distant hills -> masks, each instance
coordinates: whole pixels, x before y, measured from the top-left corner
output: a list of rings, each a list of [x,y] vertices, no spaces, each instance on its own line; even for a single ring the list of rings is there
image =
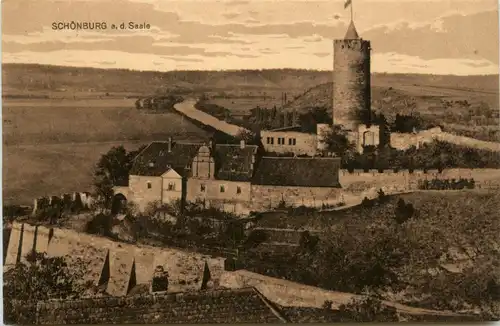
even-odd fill
[[[2,85],[4,94],[40,94],[56,92],[106,92],[140,94],[150,94],[154,92],[189,92],[247,90],[294,91],[301,90],[299,93],[331,81],[331,71],[319,71],[288,69],[223,71],[178,71],[164,72],[68,67],[31,64],[2,64]],[[372,74],[372,83],[373,87],[391,87],[404,85],[414,87],[438,87],[463,91],[469,90],[498,94],[498,76],[443,76],[408,74]]]

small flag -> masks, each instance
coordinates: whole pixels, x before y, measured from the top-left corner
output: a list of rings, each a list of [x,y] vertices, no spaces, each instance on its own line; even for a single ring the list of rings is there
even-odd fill
[[[344,9],[345,9],[351,5],[352,0],[344,0]]]

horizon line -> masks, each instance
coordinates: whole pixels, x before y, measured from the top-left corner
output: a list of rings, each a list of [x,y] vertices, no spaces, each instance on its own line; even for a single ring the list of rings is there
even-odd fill
[[[289,70],[297,71],[318,72],[329,72],[334,73],[333,69],[329,70],[319,69],[295,68],[289,68],[285,67],[277,68],[245,69],[246,68],[236,69],[224,69],[214,70],[216,69],[208,70],[194,69],[172,70],[160,71],[162,70],[143,70],[128,68],[106,68],[100,67],[80,66],[45,64],[38,63],[2,62],[2,66],[12,65],[25,66],[40,66],[60,68],[87,69],[92,70],[123,71],[149,73],[163,73],[186,72],[232,72],[255,71]],[[467,77],[477,77],[496,76],[500,76],[500,73],[492,74],[473,74],[467,75],[445,74],[422,73],[410,72],[372,72],[369,74],[392,75],[408,75],[431,76],[444,76]]]

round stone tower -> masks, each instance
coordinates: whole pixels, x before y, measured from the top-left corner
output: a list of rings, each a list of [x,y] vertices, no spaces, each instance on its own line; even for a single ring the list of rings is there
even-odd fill
[[[338,124],[343,125],[344,129],[351,130],[356,130],[357,125],[369,123],[371,118],[371,94],[370,71],[370,42],[360,38],[352,21],[343,40],[334,40],[334,61],[333,84],[333,124]]]

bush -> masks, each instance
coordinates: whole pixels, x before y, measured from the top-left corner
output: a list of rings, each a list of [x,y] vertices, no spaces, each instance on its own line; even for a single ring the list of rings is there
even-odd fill
[[[316,236],[311,235],[309,231],[305,231],[301,233],[301,237],[299,241],[299,248],[303,251],[313,251],[316,247],[320,239]]]
[[[105,214],[98,214],[91,219],[86,225],[85,232],[92,234],[95,234],[105,236],[111,236],[112,222],[112,216]]]
[[[377,192],[379,202],[382,203],[386,202],[388,198],[388,197],[382,189],[378,189],[380,190]]]
[[[255,230],[250,233],[245,242],[245,247],[248,249],[254,248],[265,242],[268,238],[268,236],[266,232],[262,230]]]
[[[4,205],[3,208],[3,215],[4,219],[8,219],[12,220],[16,218],[17,217],[23,216],[29,214],[29,213],[26,208],[22,207],[18,205]]]
[[[473,178],[469,179],[465,179],[461,178],[457,180],[455,179],[436,179],[438,178],[430,180],[419,180],[418,188],[422,190],[454,190],[471,189],[475,189],[475,181]]]
[[[368,297],[363,299],[352,299],[350,303],[340,306],[339,311],[343,322],[344,321],[367,322],[395,322],[399,321],[397,310],[394,308],[383,305],[381,301],[372,297]]]
[[[404,200],[401,197],[398,201],[397,206],[395,212],[395,219],[398,224],[402,224],[413,217],[415,212],[415,210],[412,204],[410,203],[406,204]]]
[[[365,208],[370,208],[374,206],[374,205],[373,201],[369,199],[366,197],[365,196],[361,203],[361,206]]]

